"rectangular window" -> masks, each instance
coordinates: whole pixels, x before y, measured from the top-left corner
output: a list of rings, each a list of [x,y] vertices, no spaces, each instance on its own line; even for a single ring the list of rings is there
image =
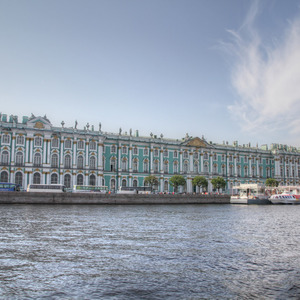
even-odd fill
[[[16,145],[24,145],[24,136],[22,135],[18,135],[16,139]]]
[[[2,135],[2,143],[5,144],[9,144],[10,142],[10,135],[6,134]]]
[[[79,140],[77,146],[78,144],[77,149],[80,150],[84,150],[84,141],[83,140]]]
[[[144,148],[144,154],[145,156],[148,155],[148,148]]]
[[[59,139],[58,138],[54,138],[51,140],[51,144],[52,148],[58,148],[59,144]]]
[[[68,139],[66,140],[65,141],[65,149],[71,149],[72,143],[73,142],[69,139]]]
[[[90,144],[90,150],[91,150],[95,151],[96,149],[96,142],[95,141],[91,141]]]

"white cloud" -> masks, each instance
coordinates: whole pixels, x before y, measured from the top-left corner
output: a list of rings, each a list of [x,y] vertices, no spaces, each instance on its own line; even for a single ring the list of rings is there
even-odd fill
[[[300,32],[300,19],[296,19],[288,24],[285,34],[281,41],[277,41],[276,45],[265,45],[253,25],[258,12],[258,2],[255,1],[244,23],[239,32],[230,31],[234,41],[230,46],[231,53],[233,53],[235,58],[235,62],[232,74],[232,84],[238,96],[238,100],[228,108],[234,117],[240,124],[243,130],[254,133],[263,130],[267,133],[271,133],[280,130],[299,137],[300,133]]]

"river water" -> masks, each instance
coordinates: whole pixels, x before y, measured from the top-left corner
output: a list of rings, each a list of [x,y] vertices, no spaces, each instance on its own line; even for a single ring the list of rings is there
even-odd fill
[[[299,222],[300,206],[210,205],[143,205],[137,206],[73,205],[0,205],[0,299],[257,299],[300,299],[300,227]]]

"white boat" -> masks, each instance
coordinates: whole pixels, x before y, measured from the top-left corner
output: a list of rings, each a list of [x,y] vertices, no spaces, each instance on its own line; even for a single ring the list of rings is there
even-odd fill
[[[281,194],[276,194],[272,195],[269,199],[272,203],[273,204],[300,204],[300,200],[298,199],[293,195],[287,193],[283,193]]]
[[[232,195],[230,199],[230,203],[233,204],[271,204],[268,194],[266,192],[265,187],[264,185],[256,184],[241,184],[238,186],[234,186],[233,189],[238,191],[236,195]]]

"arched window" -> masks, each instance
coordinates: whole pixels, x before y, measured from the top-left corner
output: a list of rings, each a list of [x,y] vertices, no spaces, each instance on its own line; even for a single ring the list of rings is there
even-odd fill
[[[188,161],[184,161],[183,166],[183,171],[184,173],[188,173],[189,169],[189,166]]]
[[[1,164],[4,165],[8,165],[9,163],[9,155],[8,151],[3,151],[1,155]]]
[[[138,172],[138,159],[134,158],[136,159],[133,159],[133,172]]]
[[[122,169],[123,173],[125,171],[127,171],[127,159],[124,157],[122,160]]]
[[[209,171],[209,167],[208,162],[205,162],[203,168],[204,173],[208,173]]]
[[[165,160],[164,163],[164,173],[169,173],[169,164],[167,160]]]
[[[34,142],[34,146],[37,147],[41,147],[42,145],[42,138],[40,136],[36,136],[38,137],[35,137]]]
[[[229,165],[229,172],[230,176],[231,176],[235,175],[233,173],[233,169],[234,171],[233,165]]]
[[[93,156],[91,156],[89,161],[90,169],[96,169],[96,158]]]
[[[217,174],[218,172],[218,166],[215,162],[213,165],[213,174]]]
[[[51,174],[51,184],[57,184],[58,182],[58,175],[56,173],[52,173],[54,174]]]
[[[110,186],[111,190],[115,190],[116,186],[116,182],[115,179],[111,179],[110,184]]]
[[[77,168],[79,169],[83,169],[84,161],[83,156],[81,155],[79,155],[77,159]]]
[[[16,172],[15,177],[15,183],[21,185],[19,186],[23,186],[23,174],[20,172]]]
[[[16,153],[16,165],[18,166],[22,166],[24,163],[24,158],[23,153],[19,151],[19,152]]]
[[[40,153],[35,153],[34,156],[34,166],[36,167],[40,167],[42,164],[42,157]]]
[[[70,174],[66,174],[64,177],[64,184],[67,188],[71,188],[71,175]]]
[[[178,163],[179,162],[175,161],[174,160],[173,169],[174,174],[177,174],[178,172]]]
[[[72,164],[71,163],[71,156],[67,154],[64,159],[64,167],[67,168],[71,168]]]
[[[126,187],[127,183],[126,179],[123,179],[121,185],[122,183],[122,187]]]
[[[94,174],[92,174],[91,176],[90,174],[89,181],[89,185],[95,186],[96,184],[96,178]]]
[[[117,171],[116,170],[116,158],[114,157],[112,157],[110,163],[112,173],[113,172]]]
[[[2,171],[0,175],[0,181],[3,182],[8,182],[8,173],[6,171]]]
[[[169,189],[168,188],[168,181],[164,181],[164,190],[166,193]]]
[[[159,167],[158,160],[154,160],[153,165],[154,172],[157,173],[159,172]]]
[[[56,154],[52,154],[51,159],[51,167],[54,168],[58,168],[58,155]]]
[[[198,171],[198,161],[195,161],[193,167],[194,165],[194,173],[196,173],[197,175]]]
[[[80,173],[77,177],[77,185],[83,185],[84,179],[83,175],[81,174]]]
[[[40,173],[37,173],[37,172],[33,174],[33,184],[40,184],[41,182],[41,177]]]
[[[136,179],[134,179],[133,182],[133,187],[137,187],[138,185],[138,183]]]
[[[149,162],[146,158],[143,163],[143,170],[145,173],[149,172]]]

